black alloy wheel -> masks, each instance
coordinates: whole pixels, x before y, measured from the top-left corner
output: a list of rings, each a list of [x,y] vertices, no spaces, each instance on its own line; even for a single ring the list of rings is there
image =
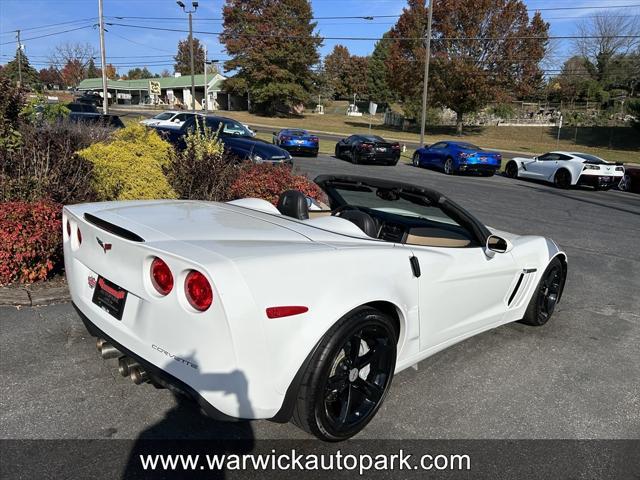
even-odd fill
[[[512,161],[507,164],[505,169],[505,173],[508,178],[516,179],[518,176],[518,167],[516,163]]]
[[[322,340],[306,369],[292,420],[297,425],[322,440],[329,441],[339,441],[347,439],[361,431],[375,415],[382,403],[390,386],[395,369],[397,337],[396,328],[390,317],[372,308],[361,308],[339,322]]]
[[[556,172],[554,179],[554,183],[556,187],[560,188],[565,189],[569,188],[571,181],[571,176],[569,172],[565,169],[561,169]]]
[[[414,152],[412,159],[412,165],[415,167],[419,167],[419,154],[418,152]]]
[[[534,326],[541,326],[547,323],[552,316],[558,302],[564,285],[566,272],[562,263],[558,258],[554,258],[549,264],[542,276],[540,280],[537,288],[531,299],[521,323],[523,323]]]

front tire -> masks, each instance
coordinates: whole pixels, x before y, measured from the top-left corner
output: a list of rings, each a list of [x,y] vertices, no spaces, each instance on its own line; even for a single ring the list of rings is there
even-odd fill
[[[340,149],[336,145],[334,155],[337,159],[341,159]]]
[[[541,326],[547,323],[553,314],[561,293],[565,279],[566,272],[561,261],[556,257],[550,262],[541,278],[537,288],[532,297],[523,318],[521,322],[528,325],[535,326]]]
[[[415,167],[420,167],[420,163],[419,161],[420,157],[418,152],[414,152],[412,159],[412,165]]]
[[[505,175],[509,178],[513,179],[517,179],[518,175],[518,167],[516,163],[517,162],[511,161],[506,165],[505,170]]]
[[[337,323],[322,339],[306,369],[298,394],[292,420],[297,426],[324,441],[344,441],[360,432],[375,415],[384,400],[392,381],[396,359],[397,334],[392,318],[372,308],[362,308]]]

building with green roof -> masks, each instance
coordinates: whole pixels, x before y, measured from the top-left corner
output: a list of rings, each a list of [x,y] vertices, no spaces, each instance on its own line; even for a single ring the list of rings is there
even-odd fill
[[[191,75],[183,76],[179,76],[136,80],[116,80],[108,79],[107,86],[110,103],[115,104],[148,105],[165,105],[169,108],[184,108],[189,109],[191,105]],[[224,91],[224,81],[226,77],[218,73],[207,76],[208,92],[208,110],[247,110],[247,99]],[[196,110],[204,109],[205,85],[205,74],[194,75]],[[77,89],[86,92],[95,92],[102,95],[102,78],[90,78],[82,81]],[[160,86],[160,95],[150,93],[151,86],[150,82],[157,82]]]

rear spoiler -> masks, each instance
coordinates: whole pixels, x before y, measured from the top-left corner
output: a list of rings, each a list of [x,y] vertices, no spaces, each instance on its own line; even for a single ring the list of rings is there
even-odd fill
[[[144,242],[144,239],[138,235],[128,230],[99,218],[89,213],[85,213],[84,218],[87,222],[112,234],[131,241],[138,242]]]

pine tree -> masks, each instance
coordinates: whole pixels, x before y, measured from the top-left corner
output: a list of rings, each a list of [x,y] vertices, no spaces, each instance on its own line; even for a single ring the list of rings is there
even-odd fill
[[[14,83],[18,83],[20,76],[21,71],[22,85],[23,87],[34,88],[40,88],[41,84],[38,71],[30,65],[29,61],[25,53],[17,49],[14,59],[7,63],[2,70],[2,74]],[[22,58],[19,60],[19,56]],[[20,60],[21,62],[19,67]]]
[[[231,57],[224,65],[225,71],[236,70],[236,75],[226,81],[226,88],[238,94],[249,93],[252,109],[270,114],[296,112],[303,103],[309,100],[309,93],[314,86],[315,76],[311,68],[319,62],[318,48],[323,40],[314,32],[317,23],[312,22],[312,10],[309,0],[283,0],[276,2],[269,0],[227,0],[223,10],[224,32],[220,39]]]
[[[87,79],[88,78],[97,78],[101,76],[101,73],[99,69],[97,69],[94,61],[93,58],[90,58],[87,65],[86,70]]]
[[[174,57],[175,62],[174,67],[175,72],[177,72],[183,75],[191,75],[190,57],[190,46],[188,38],[187,39],[179,41],[177,54]],[[194,53],[194,74],[202,74],[204,71],[204,49],[199,39],[193,37]]]
[[[388,80],[390,76],[387,60],[388,60],[390,46],[389,35],[389,31],[383,35],[383,40],[376,42],[374,49],[369,61],[367,76],[368,94],[371,101],[384,105],[387,105],[395,101],[395,96],[391,89]]]

